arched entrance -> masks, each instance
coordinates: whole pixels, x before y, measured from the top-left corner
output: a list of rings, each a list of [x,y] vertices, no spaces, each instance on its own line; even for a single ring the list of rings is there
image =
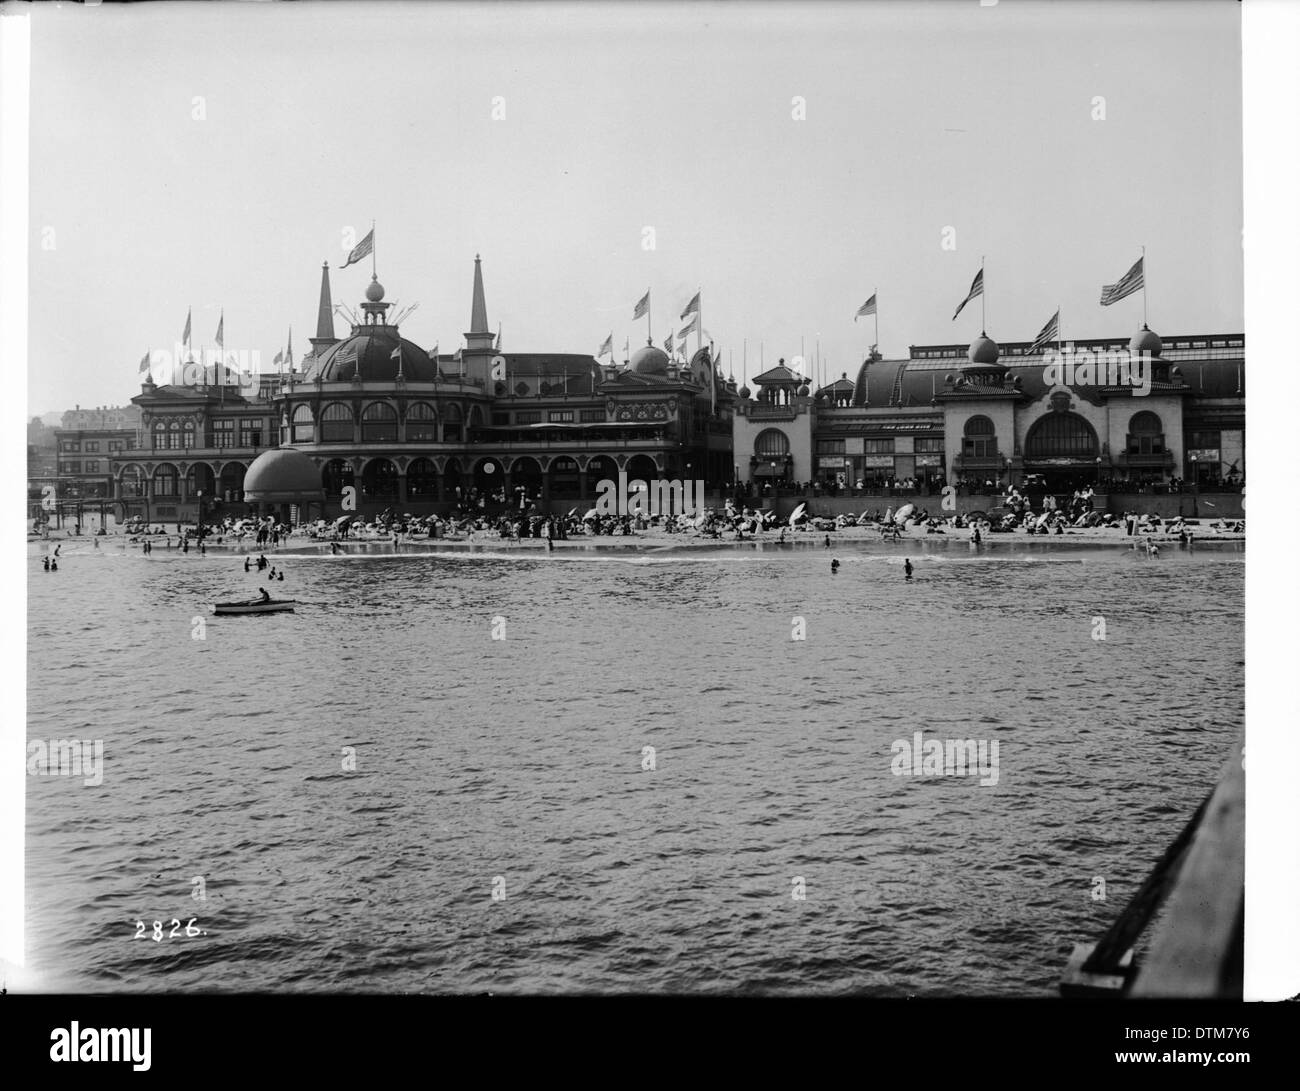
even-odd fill
[[[586,498],[592,498],[600,492],[600,482],[607,481],[616,484],[618,479],[618,469],[613,457],[599,455],[591,457],[588,461],[583,475],[582,496]]]
[[[399,474],[394,463],[386,458],[376,458],[369,461],[364,467],[362,477],[362,496],[367,501],[386,504],[394,502],[398,499]]]
[[[201,492],[204,502],[219,499],[216,494],[216,479],[211,467],[204,462],[190,466],[185,475],[185,491],[188,498],[197,499]]]
[[[499,493],[504,500],[505,475],[503,463],[494,458],[482,458],[475,463],[472,480],[473,486],[482,495],[494,496]]]
[[[549,494],[552,499],[577,499],[579,495],[579,467],[576,459],[568,456],[559,456],[551,459],[547,472]]]
[[[459,502],[463,497],[464,487],[462,483],[462,471],[459,459],[451,458],[446,461],[443,473],[444,487],[444,499],[454,502]]]
[[[411,500],[427,501],[436,499],[438,479],[436,467],[430,459],[422,457],[413,460],[409,465],[406,472],[407,497]]]
[[[221,499],[228,502],[239,502],[243,500],[243,489],[246,466],[240,462],[228,462],[222,468],[217,486]]]
[[[659,471],[653,459],[647,455],[639,454],[629,459],[627,466],[627,475],[629,483],[636,480],[642,480],[648,483],[659,478]]]
[[[345,487],[355,487],[355,477],[353,469],[350,463],[342,459],[334,459],[327,462],[322,469],[322,486],[327,496],[331,499],[341,497]]]
[[[762,483],[775,485],[784,482],[788,477],[792,463],[789,439],[782,430],[774,428],[768,428],[759,433],[754,440],[754,453],[751,459],[752,477]]]
[[[1025,471],[1041,475],[1047,492],[1055,494],[1066,493],[1096,484],[1100,474],[1100,447],[1096,433],[1089,421],[1074,413],[1048,413],[1032,425],[1026,437],[1024,453]]]
[[[513,507],[526,507],[541,500],[542,496],[543,475],[540,463],[533,457],[522,457],[514,460],[511,467],[511,477],[512,493],[510,500]],[[521,496],[524,503],[518,502]]]

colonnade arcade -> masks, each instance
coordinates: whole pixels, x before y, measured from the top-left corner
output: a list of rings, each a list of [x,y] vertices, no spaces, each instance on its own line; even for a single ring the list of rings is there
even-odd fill
[[[617,480],[620,471],[627,471],[629,480],[658,478],[663,474],[662,458],[646,454],[559,454],[502,456],[455,455],[312,457],[321,467],[322,486],[328,500],[341,500],[344,488],[356,487],[358,500],[374,503],[445,503],[467,498],[472,490],[488,499],[501,494],[508,503],[515,500],[521,487],[529,500],[594,500],[601,479]]]

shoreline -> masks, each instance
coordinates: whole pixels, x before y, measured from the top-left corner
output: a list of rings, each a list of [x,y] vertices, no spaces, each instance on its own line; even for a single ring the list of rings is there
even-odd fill
[[[877,530],[851,527],[833,531],[790,531],[782,544],[779,529],[760,532],[738,541],[735,537],[709,538],[686,533],[669,534],[660,529],[610,536],[585,536],[553,541],[554,552],[591,551],[667,551],[743,549],[827,549],[825,538],[830,536],[830,548],[868,544],[921,547],[953,544],[972,545],[970,528],[947,528],[944,533],[904,533],[896,540],[882,537]],[[431,539],[424,537],[399,539],[396,544],[388,537],[338,539],[342,556],[373,552],[472,553],[509,551],[549,553],[547,538],[502,539],[495,531],[478,531],[466,536]],[[1105,547],[1127,549],[1150,540],[1170,549],[1179,547],[1178,536],[1159,531],[1128,536],[1123,528],[1079,528],[1060,535],[1030,535],[1018,532],[983,534],[977,549],[1075,547]],[[330,556],[330,540],[301,537],[271,547],[242,542],[206,543],[207,553],[236,556],[314,552]],[[1205,533],[1196,535],[1191,547],[1245,544],[1245,533]],[[99,538],[107,550],[138,548],[146,538],[157,544],[167,536],[136,536],[134,541],[120,534]],[[95,535],[44,539],[28,537],[29,545],[70,544],[89,545]],[[170,554],[183,553],[175,544],[161,551]],[[187,555],[202,556],[193,544]]]

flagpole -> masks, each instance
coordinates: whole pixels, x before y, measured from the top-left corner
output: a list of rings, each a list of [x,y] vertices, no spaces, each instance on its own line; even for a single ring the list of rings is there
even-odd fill
[[[377,278],[377,271],[376,266],[377,260],[375,234],[375,222],[372,218],[372,230],[371,234],[372,242],[371,246],[372,262],[372,278]]]
[[[878,320],[878,286],[873,288],[873,297],[876,301],[873,317],[875,321],[875,343],[873,347],[873,353],[868,355],[874,355],[874,350],[878,350],[879,343]]]
[[[1143,310],[1144,328],[1146,328],[1148,323],[1147,302],[1147,288],[1146,286],[1147,280],[1145,268],[1145,245],[1141,246],[1142,254],[1143,276]]]
[[[986,281],[983,275],[984,271],[984,255],[981,258],[981,291],[980,295],[981,299],[982,321],[982,336],[986,336],[987,329],[985,303],[986,297]]]
[[[647,326],[648,344],[653,344],[652,321],[652,309],[651,290],[649,287],[646,294],[647,298],[647,309],[646,313],[647,321]]]
[[[702,350],[703,323],[702,322],[702,286],[697,287],[697,298],[700,302],[696,312],[697,330],[697,353]]]

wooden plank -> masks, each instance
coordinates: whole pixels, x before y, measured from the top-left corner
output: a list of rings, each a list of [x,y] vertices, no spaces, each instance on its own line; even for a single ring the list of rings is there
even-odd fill
[[[1245,775],[1242,767],[1241,748],[1237,746],[1215,790],[1166,903],[1167,909],[1147,957],[1143,961],[1129,995],[1133,997],[1241,998],[1245,855]]]

